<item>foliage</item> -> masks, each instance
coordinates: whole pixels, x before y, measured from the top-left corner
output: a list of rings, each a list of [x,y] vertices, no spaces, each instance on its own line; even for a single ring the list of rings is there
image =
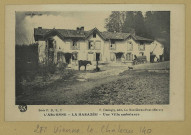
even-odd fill
[[[48,65],[44,64],[40,66],[39,65],[38,74],[39,75],[43,77],[43,81],[46,81],[50,79],[52,73],[53,74],[54,74],[56,70],[56,65],[54,64],[50,64]]]
[[[36,74],[38,70],[38,44],[32,44],[28,45],[16,45],[15,48],[15,62],[16,84],[16,94],[17,94],[23,91],[22,84],[21,86],[22,81],[30,81],[34,79]]]
[[[121,32],[122,31],[123,17],[122,18],[123,13],[119,11],[112,11],[112,14],[108,17],[110,18],[106,18],[105,22],[106,21],[105,27],[108,31],[113,32],[117,31],[115,32]]]
[[[106,20],[105,28],[109,31],[111,32],[115,31],[119,32],[132,33],[137,35],[140,36],[157,40],[163,44],[164,44],[164,54],[165,60],[169,60],[170,58],[170,12],[168,11],[147,11],[143,17],[143,13],[140,11],[127,11],[125,12],[113,11],[109,17]]]
[[[61,76],[61,79],[67,79],[72,76],[73,76],[74,72],[74,70],[68,69],[66,69],[66,68],[68,64],[67,63],[59,62],[58,65],[58,71]]]
[[[149,11],[147,12],[146,13],[145,20],[145,24],[147,31],[148,31],[146,36],[152,38],[156,39],[157,40],[163,44],[164,44],[164,54],[165,60],[169,60],[170,58],[170,12],[166,11],[162,11],[154,12]]]
[[[20,77],[21,78],[25,77],[23,78],[33,79],[34,75],[38,69],[38,44],[32,44],[28,45],[16,45],[15,49],[15,53],[16,57],[15,56],[16,63],[15,61],[16,69],[16,79]]]
[[[134,34],[136,30],[136,34],[140,36],[144,36],[145,32],[144,18],[142,14],[142,12],[138,11],[139,12],[128,11],[130,12],[126,12],[126,17],[124,23],[122,27],[122,31],[126,33],[132,33],[133,31],[133,35]]]

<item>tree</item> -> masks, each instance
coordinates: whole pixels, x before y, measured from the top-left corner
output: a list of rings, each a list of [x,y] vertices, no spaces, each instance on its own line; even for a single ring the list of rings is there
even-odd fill
[[[164,54],[165,60],[170,60],[170,12],[166,11],[157,11],[153,12],[149,11],[147,13],[146,11],[145,22],[146,30],[147,32],[146,37],[156,39],[154,40],[159,40],[159,42],[162,42],[164,46]]]
[[[145,28],[144,22],[144,18],[141,11],[140,11],[136,12],[136,13],[134,17],[135,30],[137,35],[142,36],[144,37],[146,33]]]
[[[105,22],[106,20],[105,28],[108,30],[106,31],[112,32],[116,31],[117,32],[122,32],[122,27],[123,21],[122,12],[118,11],[112,11],[111,15],[107,18],[106,18]]]
[[[126,11],[126,15],[124,23],[122,27],[122,32],[129,33],[134,33],[135,31],[135,25],[134,21],[135,23],[134,17],[134,13],[136,13],[132,11],[128,11],[127,13]]]
[[[129,11],[123,12],[117,11],[113,11],[110,16],[106,20],[105,28],[109,31],[112,32],[116,31],[117,32],[132,33],[137,35],[140,36],[152,39],[159,40],[164,44],[164,54],[165,60],[169,60],[170,58],[170,12],[168,11],[147,11],[144,17],[141,11]],[[125,14],[125,18],[124,16]]]
[[[128,11],[126,12],[126,16],[122,29],[122,31],[126,33],[132,33],[141,36],[145,36],[146,32],[145,31],[144,18],[141,11]]]

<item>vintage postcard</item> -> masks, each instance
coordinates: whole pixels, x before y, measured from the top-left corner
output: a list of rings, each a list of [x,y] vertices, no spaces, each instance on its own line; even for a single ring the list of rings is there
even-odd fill
[[[5,121],[167,121],[184,120],[185,61],[185,10],[184,5],[178,4],[165,5],[137,4],[114,4],[106,5],[97,4],[87,5],[83,4],[70,5],[7,5],[5,13],[6,16],[5,23],[6,40],[5,49]]]

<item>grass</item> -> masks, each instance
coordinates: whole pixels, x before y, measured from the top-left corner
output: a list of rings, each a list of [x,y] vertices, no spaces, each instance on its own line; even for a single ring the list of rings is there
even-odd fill
[[[128,105],[134,104],[139,105],[169,104],[169,72],[160,72],[148,71],[147,69],[151,65],[147,65],[143,65],[140,69],[132,70],[124,70],[124,67],[116,67],[110,71],[109,70],[109,66],[105,67],[102,72],[80,71],[69,71],[65,72],[66,77],[48,82],[31,83],[30,85],[23,85],[24,92],[16,97],[16,104],[20,104],[24,103],[30,105],[75,105],[79,104],[84,105],[90,104],[99,105],[114,105],[112,104],[121,105],[125,104]],[[78,78],[83,76],[90,77],[83,81],[79,81]],[[120,74],[113,74],[113,71],[123,69],[124,72],[117,72]],[[141,68],[144,66],[147,68]]]
[[[130,105],[134,104],[137,105],[141,105],[146,104],[144,105],[161,104],[169,104],[169,74],[167,73],[159,73],[143,71],[141,72],[136,72],[132,71],[129,73],[130,72],[125,72],[120,79],[115,79],[117,80],[102,85],[90,90],[89,92],[84,92],[81,97],[81,99],[79,99],[77,104],[82,104],[107,105],[111,105],[115,104],[117,105],[126,104]]]

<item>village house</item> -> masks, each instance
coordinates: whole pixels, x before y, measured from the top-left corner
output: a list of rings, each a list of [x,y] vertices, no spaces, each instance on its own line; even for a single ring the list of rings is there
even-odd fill
[[[132,63],[133,60],[139,56],[144,56],[147,62],[150,62],[150,56],[153,52],[154,48],[156,53],[156,45],[157,47],[161,46],[160,54],[156,54],[163,56],[163,47],[160,43],[153,40],[138,36],[134,34],[127,33],[109,32],[102,32],[95,28],[86,32],[83,27],[79,27],[75,30],[65,29],[46,29],[39,27],[34,29],[34,39],[38,42],[39,46],[39,63],[45,63],[48,59],[48,61],[56,64],[60,62],[76,65],[78,64],[78,60],[86,60],[90,61],[95,62],[96,60],[102,62],[126,62]]]

